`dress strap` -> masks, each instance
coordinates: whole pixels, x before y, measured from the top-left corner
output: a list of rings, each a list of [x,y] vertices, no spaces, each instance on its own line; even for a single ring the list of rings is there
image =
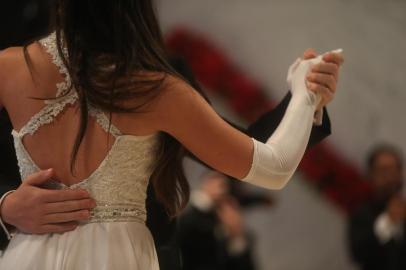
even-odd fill
[[[57,102],[52,103],[48,104],[37,113],[31,117],[29,121],[24,125],[16,135],[22,137],[28,134],[32,135],[42,126],[51,123],[58,115],[58,114],[62,112],[67,105],[73,105],[76,101],[78,97],[76,92],[72,91]]]
[[[60,74],[64,77],[64,81],[56,84],[57,90],[55,99],[45,100],[45,106],[40,111],[30,118],[30,120],[21,128],[19,132],[15,131],[13,134],[21,138],[27,134],[33,135],[41,126],[51,123],[65,108],[68,105],[73,105],[79,97],[76,91],[72,86],[70,75],[61,57],[57,47],[56,33],[54,32],[48,36],[40,40],[39,43],[43,46],[47,53],[51,56],[52,62],[59,70]],[[89,115],[95,117],[98,124],[107,132],[111,134],[115,137],[123,135],[121,132],[116,126],[111,123],[103,111],[92,106],[89,106]],[[67,51],[64,47],[63,52],[66,57]]]
[[[99,109],[92,106],[89,106],[89,115],[90,115],[96,118],[97,123],[108,133],[115,137],[121,136],[123,135],[121,131],[112,123],[111,123],[109,119],[103,111]]]
[[[57,90],[56,97],[59,97],[66,93],[71,87],[71,79],[68,71],[61,57],[57,47],[57,43],[56,32],[54,32],[42,39],[38,41],[44,48],[49,55],[51,56],[52,62],[59,70],[60,74],[64,76],[64,82],[58,83],[57,86]],[[64,47],[62,52],[66,58],[67,55],[67,49]],[[51,102],[54,100],[50,101]]]
[[[69,73],[61,57],[57,47],[57,39],[56,32],[50,33],[50,35],[39,41],[40,43],[51,56],[53,62],[58,68],[60,73],[65,77],[65,81],[61,83],[57,84],[57,92],[56,97],[63,96],[68,91],[71,86],[71,81]],[[92,106],[89,106],[89,114],[94,117],[95,117],[98,123],[106,132],[111,133],[115,137],[122,135],[121,131],[117,127],[111,123],[105,114],[100,110]],[[58,102],[58,98],[54,100],[45,101],[47,104]],[[68,54],[66,48],[64,47],[62,52],[66,58]]]

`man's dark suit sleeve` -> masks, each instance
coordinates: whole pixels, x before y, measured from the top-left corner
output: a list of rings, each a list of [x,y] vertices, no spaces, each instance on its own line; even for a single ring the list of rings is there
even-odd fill
[[[6,111],[1,109],[0,114],[0,148],[1,152],[0,159],[0,197],[6,192],[19,186],[20,182],[20,177],[15,152],[12,135],[11,134],[12,127]]]
[[[259,118],[252,124],[247,128],[246,133],[253,137],[259,141],[264,142],[271,136],[278,126],[282,119],[291,98],[291,93],[289,92],[279,104],[272,110],[264,114]],[[320,142],[325,138],[331,134],[331,125],[329,117],[326,109],[324,107],[323,115],[322,124],[319,126],[314,125],[309,139],[308,148],[309,148]]]
[[[11,131],[12,127],[7,114],[5,110],[0,110],[0,152],[1,150],[0,159],[0,197],[4,195],[5,193],[18,187],[20,183],[20,177],[17,164]],[[7,236],[0,229],[0,249],[4,249],[8,243]]]

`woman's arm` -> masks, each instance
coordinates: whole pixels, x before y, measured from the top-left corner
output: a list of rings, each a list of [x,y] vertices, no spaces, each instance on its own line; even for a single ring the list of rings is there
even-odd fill
[[[9,89],[9,85],[15,83],[17,77],[19,81],[20,77],[15,74],[18,74],[21,64],[22,48],[12,47],[13,48],[8,48],[0,51],[0,110],[5,106],[6,94],[7,89]]]
[[[6,78],[5,74],[6,69],[6,65],[7,65],[5,60],[6,58],[6,51],[4,50],[0,50],[0,110],[2,110],[3,106],[4,85]]]
[[[224,117],[222,117],[227,123],[244,133],[260,141],[265,143],[275,130],[282,119],[291,98],[290,90],[276,107],[260,116],[256,121],[246,128],[238,125],[228,120]],[[177,72],[181,74],[200,95],[211,105],[212,105],[204,91],[196,80],[190,68],[184,60],[180,57],[173,56],[170,60],[171,64]],[[321,125],[313,125],[307,149],[319,143],[331,134],[331,125],[326,106],[323,110]],[[303,59],[311,59],[317,56],[316,52],[311,49],[307,49],[303,55]],[[201,160],[196,157],[187,150],[187,155],[195,161],[203,164]],[[336,63],[338,59],[332,58],[334,59],[323,59],[331,64],[340,64]]]
[[[308,140],[313,121],[313,115],[318,102],[305,86],[305,76],[309,68],[308,62],[298,65],[295,74],[300,71],[302,75],[296,76],[292,86],[292,97],[283,120],[273,135],[263,144],[235,129],[225,122],[198,93],[185,83],[171,79],[158,102],[158,117],[159,129],[172,135],[197,157],[213,168],[233,177],[250,182],[257,185],[272,189],[277,189],[282,187],[292,175],[302,156]]]
[[[272,135],[281,121],[285,113],[290,101],[292,96],[290,92],[288,92],[279,104],[270,111],[267,112],[261,116],[244,131],[243,132],[249,135],[262,142],[266,142],[268,138]],[[323,111],[322,121],[321,125],[317,125],[313,124],[311,133],[307,147],[309,149],[320,142],[331,134],[331,124],[327,109],[324,106]]]

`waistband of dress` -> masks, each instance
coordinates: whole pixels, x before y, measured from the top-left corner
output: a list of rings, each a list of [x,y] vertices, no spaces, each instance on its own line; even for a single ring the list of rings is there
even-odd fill
[[[84,223],[90,223],[113,222],[139,222],[145,224],[146,220],[146,213],[145,206],[134,205],[130,204],[101,204],[97,203],[97,206],[90,211],[90,219],[83,222]]]

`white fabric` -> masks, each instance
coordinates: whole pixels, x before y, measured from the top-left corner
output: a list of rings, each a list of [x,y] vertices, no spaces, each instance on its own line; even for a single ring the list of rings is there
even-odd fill
[[[313,59],[307,60],[297,59],[289,69],[287,79],[290,88],[292,93],[292,98],[281,122],[276,130],[265,144],[252,138],[254,145],[253,161],[250,169],[247,175],[240,180],[269,189],[280,189],[284,187],[295,171],[304,154],[310,136],[316,108],[320,100],[319,96],[308,90],[306,83],[306,76],[313,65],[322,62],[322,55]],[[334,51],[340,53],[341,50]]]
[[[12,234],[11,233],[7,228],[4,222],[3,223],[1,212],[0,215],[0,225],[6,235],[9,240],[12,238]],[[11,190],[3,194],[3,195],[0,199],[0,210],[2,205],[2,204],[4,200],[7,196],[15,191],[16,190]]]
[[[158,270],[159,267],[152,235],[145,225],[137,222],[123,222],[115,223],[94,223],[82,225],[72,232],[62,234],[32,235],[20,233],[16,234],[13,238],[0,261],[0,269],[9,270],[105,270]]]
[[[322,109],[315,111],[314,117],[313,124],[317,126],[323,125],[322,124],[323,114],[323,109]]]
[[[403,223],[395,224],[397,223],[392,222],[388,214],[387,213],[383,213],[375,220],[374,227],[374,232],[377,238],[381,244],[384,244],[388,242],[392,239],[399,239],[403,237]]]
[[[95,117],[98,124],[116,139],[105,158],[93,173],[87,178],[76,184],[69,186],[56,182],[50,183],[49,188],[64,189],[75,189],[79,188],[87,190],[96,202],[96,206],[91,212],[91,218],[73,231],[60,234],[33,235],[16,232],[9,245],[0,258],[0,269],[33,270],[92,270],[96,269],[115,270],[159,270],[158,260],[152,236],[145,224],[146,216],[145,202],[148,183],[156,158],[156,148],[158,144],[158,133],[147,136],[140,136],[124,135],[113,124],[109,125],[107,116],[97,108],[89,107],[89,117]],[[23,143],[24,136],[30,136],[43,126],[52,123],[55,119],[68,105],[77,102],[77,94],[74,89],[67,93],[71,81],[55,46],[55,33],[40,41],[52,57],[53,62],[65,77],[65,82],[58,84],[57,89],[57,99],[45,103],[43,109],[32,117],[20,131],[12,130],[18,162],[22,179],[40,170],[39,166],[34,162]]]
[[[212,210],[214,205],[214,203],[212,199],[205,193],[204,192],[199,190],[195,190],[194,192],[193,190],[190,196],[190,203],[198,209],[203,212],[207,212]]]
[[[237,256],[246,251],[248,247],[248,243],[247,239],[245,235],[229,239],[228,243],[227,244],[227,250],[231,256]]]

